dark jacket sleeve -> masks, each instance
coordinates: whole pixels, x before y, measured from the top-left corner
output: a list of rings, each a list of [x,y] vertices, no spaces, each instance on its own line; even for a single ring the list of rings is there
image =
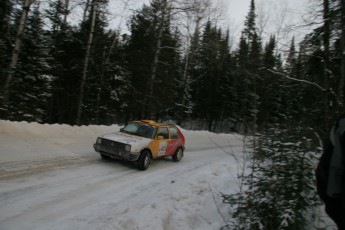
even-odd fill
[[[323,142],[323,152],[317,166],[316,171],[316,186],[318,194],[324,202],[327,198],[327,188],[329,173],[329,167],[333,149],[333,147],[332,143],[329,138],[326,138]]]
[[[345,169],[345,131],[343,127],[342,131],[343,130],[340,137],[340,141],[342,156],[342,168]],[[343,204],[344,210],[345,208],[345,170],[343,170],[342,185],[342,197],[344,201]],[[341,116],[338,121],[345,120],[345,114]]]

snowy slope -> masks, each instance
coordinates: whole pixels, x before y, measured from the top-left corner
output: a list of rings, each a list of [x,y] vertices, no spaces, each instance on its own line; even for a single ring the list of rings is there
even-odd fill
[[[229,206],[222,203],[220,193],[232,193],[238,189],[237,173],[240,169],[240,164],[237,160],[242,156],[242,141],[240,135],[214,134],[203,131],[183,131],[186,138],[186,149],[185,156],[178,164],[168,159],[154,160],[147,171],[138,171],[134,165],[129,163],[101,160],[100,156],[93,150],[92,145],[98,135],[119,130],[119,126],[91,126],[73,127],[65,125],[42,125],[35,123],[0,121],[0,229],[145,229],[164,229],[168,230],[189,229],[219,229],[228,223],[230,216]]]

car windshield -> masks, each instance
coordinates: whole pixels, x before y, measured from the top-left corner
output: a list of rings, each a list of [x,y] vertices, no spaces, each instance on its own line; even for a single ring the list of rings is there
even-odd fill
[[[124,132],[148,138],[153,138],[156,130],[156,127],[152,126],[148,124],[144,124],[135,122],[130,122],[132,123],[129,123],[120,131]]]

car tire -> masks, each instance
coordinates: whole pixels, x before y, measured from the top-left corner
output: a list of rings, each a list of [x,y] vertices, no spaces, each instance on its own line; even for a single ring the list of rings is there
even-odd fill
[[[109,160],[110,158],[110,157],[104,154],[100,153],[102,159],[105,160]]]
[[[176,162],[180,161],[182,159],[183,155],[183,150],[182,148],[178,148],[175,153],[172,157],[172,160]]]
[[[146,170],[149,166],[151,160],[150,153],[148,150],[144,150],[141,154],[138,161],[138,169],[141,170]]]

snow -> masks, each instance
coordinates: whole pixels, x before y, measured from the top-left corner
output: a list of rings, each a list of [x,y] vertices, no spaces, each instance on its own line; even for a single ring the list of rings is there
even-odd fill
[[[74,127],[66,125],[51,125],[22,122],[12,122],[0,120],[0,229],[112,229],[169,230],[196,229],[200,230],[219,229],[229,223],[231,216],[230,206],[222,202],[221,193],[228,194],[236,192],[239,187],[237,176],[243,149],[242,136],[233,134],[216,134],[204,131],[194,131],[182,130],[186,138],[186,149],[184,158],[179,162],[172,162],[171,158],[155,160],[146,171],[139,171],[134,164],[115,161],[103,161],[91,146],[99,135],[119,130],[120,126],[88,126]]]

